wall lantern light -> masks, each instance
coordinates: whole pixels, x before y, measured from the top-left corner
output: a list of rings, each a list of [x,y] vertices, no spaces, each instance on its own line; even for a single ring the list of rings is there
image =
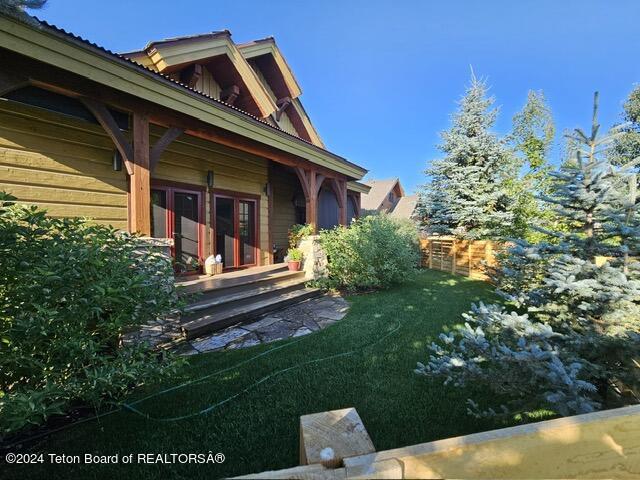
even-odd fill
[[[208,170],[207,173],[207,185],[209,188],[213,188],[214,182],[214,173],[212,170]]]
[[[116,149],[113,156],[113,170],[116,171],[121,171],[122,169],[122,156],[119,150]]]

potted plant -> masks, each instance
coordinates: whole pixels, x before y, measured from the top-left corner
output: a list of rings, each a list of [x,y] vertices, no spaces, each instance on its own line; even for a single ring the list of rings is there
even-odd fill
[[[286,258],[289,271],[299,271],[301,262],[303,256],[301,251],[297,248],[290,248],[287,253],[287,257]]]

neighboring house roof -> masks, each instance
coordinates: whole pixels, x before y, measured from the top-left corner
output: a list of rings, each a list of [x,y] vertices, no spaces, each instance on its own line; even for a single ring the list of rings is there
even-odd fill
[[[404,192],[398,178],[391,178],[393,179],[377,180],[365,180],[363,183],[370,186],[371,188],[368,194],[361,196],[361,208],[365,210],[378,210],[381,206],[388,194],[398,185],[400,192],[399,196],[403,196]]]
[[[173,110],[193,116],[206,123],[224,128],[236,133],[254,132],[258,141],[343,173],[352,178],[359,179],[366,173],[365,169],[311,142],[290,133],[245,111],[197,91],[176,80],[124,55],[117,54],[72,33],[34,17],[40,26],[0,14],[0,43],[7,49],[88,78],[97,83],[138,96],[142,99],[164,104],[170,103]]]
[[[418,195],[409,195],[401,197],[390,214],[391,217],[402,219],[411,219],[414,217],[416,208],[418,203]]]

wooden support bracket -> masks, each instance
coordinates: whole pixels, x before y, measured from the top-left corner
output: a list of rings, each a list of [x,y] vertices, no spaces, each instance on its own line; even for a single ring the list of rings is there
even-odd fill
[[[82,96],[80,99],[87,109],[91,112],[113,142],[123,158],[128,175],[133,175],[134,171],[133,166],[133,158],[134,154],[132,145],[126,138],[108,109],[103,103]]]
[[[233,105],[240,93],[240,88],[236,85],[230,85],[222,90],[220,94],[220,99],[229,105]]]
[[[31,83],[28,77],[19,73],[14,72],[10,71],[0,71],[0,96],[28,85]]]
[[[153,146],[150,151],[149,161],[150,165],[149,167],[152,173],[155,168],[159,162],[161,155],[171,143],[184,133],[184,130],[176,127],[171,127],[166,130],[162,136]]]
[[[289,106],[291,105],[292,101],[290,97],[283,97],[285,98],[278,99],[276,103],[278,109],[275,114],[276,120],[280,121],[282,115]]]
[[[198,64],[194,64],[184,69],[181,73],[180,78],[181,82],[191,88],[195,88],[197,84],[199,79],[202,77],[203,69],[202,65]]]

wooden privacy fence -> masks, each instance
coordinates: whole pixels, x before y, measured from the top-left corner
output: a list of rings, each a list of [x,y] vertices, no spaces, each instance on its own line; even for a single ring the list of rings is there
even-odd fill
[[[444,237],[440,236],[420,238],[422,257],[422,267],[444,271],[455,274],[487,280],[487,267],[496,265],[496,254],[503,246],[488,240],[480,240],[476,241],[462,240],[452,237]]]

